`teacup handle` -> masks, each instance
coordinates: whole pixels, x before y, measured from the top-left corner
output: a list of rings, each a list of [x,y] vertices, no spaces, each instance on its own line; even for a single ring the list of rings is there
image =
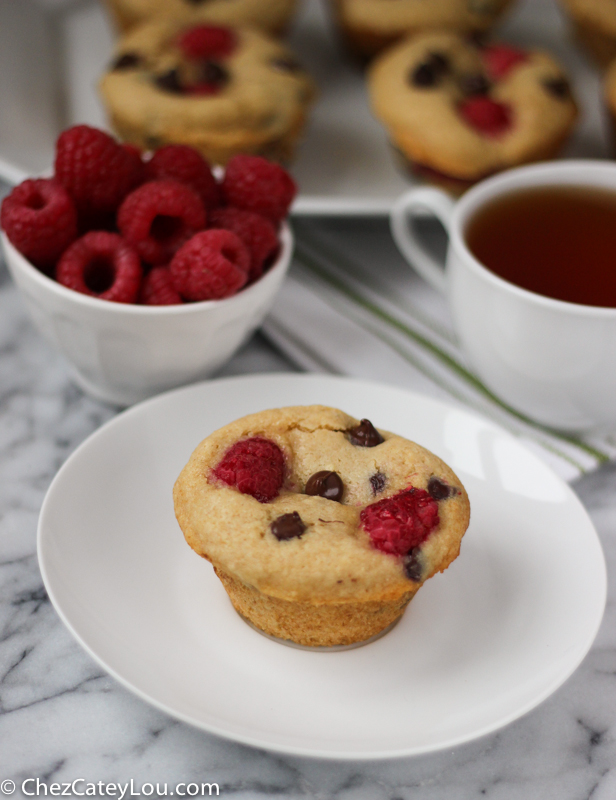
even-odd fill
[[[408,223],[409,216],[419,209],[431,211],[449,232],[455,201],[443,191],[428,187],[422,187],[408,191],[396,201],[390,213],[390,224],[392,235],[399,249],[413,268],[435,289],[444,295],[447,291],[447,281],[445,271],[445,264],[430,256],[421,245]]]

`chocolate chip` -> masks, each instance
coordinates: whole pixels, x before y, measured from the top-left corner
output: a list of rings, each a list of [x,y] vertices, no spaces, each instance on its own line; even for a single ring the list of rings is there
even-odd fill
[[[185,2],[191,5],[201,5],[205,2],[208,2],[208,0],[185,0]]]
[[[359,425],[349,430],[349,436],[351,443],[357,446],[368,447],[373,447],[382,443],[385,440],[368,419],[362,419]]]
[[[119,55],[112,63],[111,70],[116,71],[122,71],[132,69],[138,67],[142,62],[141,56],[134,52],[127,52]]]
[[[160,75],[156,76],[155,81],[157,87],[165,91],[173,93],[183,93],[183,88],[180,82],[179,75],[177,69],[171,69]]]
[[[272,59],[270,63],[272,67],[283,72],[294,73],[300,71],[302,68],[300,63],[295,59],[291,57],[282,56]]]
[[[438,73],[443,74],[450,70],[450,62],[448,58],[445,54],[438,52],[432,52],[429,56],[429,62],[431,63]]]
[[[548,92],[558,99],[565,100],[569,98],[571,94],[570,86],[567,80],[563,77],[546,78],[543,82],[543,85]]]
[[[381,492],[384,488],[386,484],[386,477],[382,472],[377,472],[370,477],[370,485],[371,483],[373,493],[375,496]]]
[[[475,74],[469,74],[461,76],[459,83],[461,90],[467,95],[485,95],[490,89],[490,84],[486,77],[480,73]]]
[[[439,478],[433,475],[429,480],[427,488],[428,492],[433,499],[440,500],[448,498],[456,493],[456,489],[450,486]]]
[[[436,85],[440,76],[438,72],[430,62],[424,62],[417,66],[413,71],[411,75],[411,81],[413,85],[423,88],[432,87]]]
[[[423,566],[420,559],[421,551],[420,547],[414,547],[405,557],[403,562],[405,575],[411,580],[418,582],[420,582],[423,571]]]
[[[273,534],[278,540],[286,540],[300,537],[306,529],[306,525],[303,522],[298,512],[295,511],[291,513],[284,514],[278,517],[271,523],[270,527]]]
[[[204,61],[200,69],[200,82],[214,86],[221,87],[227,84],[230,78],[228,71],[221,65],[217,62],[213,61]]]
[[[410,78],[412,84],[424,88],[432,87],[437,85],[444,74],[449,70],[450,66],[448,58],[442,53],[435,52],[428,54],[427,59],[416,67],[412,72]]]
[[[336,472],[324,470],[313,474],[306,483],[305,494],[313,496],[319,496],[332,501],[340,502],[344,491],[344,485],[342,480]]]

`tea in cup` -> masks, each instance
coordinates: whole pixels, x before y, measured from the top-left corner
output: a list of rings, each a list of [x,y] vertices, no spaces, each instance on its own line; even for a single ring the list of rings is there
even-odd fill
[[[436,289],[447,294],[460,343],[481,380],[497,396],[529,418],[551,428],[574,432],[616,430],[616,163],[577,160],[546,163],[514,169],[482,181],[456,201],[438,189],[424,187],[411,190],[398,200],[391,212],[391,228],[396,244],[411,265]],[[427,211],[438,218],[445,227],[449,240],[446,262],[441,264],[425,250],[408,220]]]

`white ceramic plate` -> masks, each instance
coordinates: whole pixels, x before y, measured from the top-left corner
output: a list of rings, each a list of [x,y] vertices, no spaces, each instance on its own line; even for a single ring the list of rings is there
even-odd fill
[[[116,679],[149,703],[187,723],[240,742],[281,752],[331,758],[368,759],[417,754],[452,747],[493,731],[536,707],[566,680],[590,648],[603,615],[607,578],[602,551],[592,524],[573,492],[541,461],[506,432],[482,418],[409,392],[376,384],[332,377],[276,375],[233,378],[205,383],[163,395],[124,412],[92,435],[66,462],[51,485],[41,512],[38,536],[39,558],[46,588],[60,616],[84,648]],[[473,517],[459,557],[445,574],[433,578],[422,588],[392,632],[370,645],[343,652],[311,652],[283,646],[256,633],[235,613],[211,566],[188,549],[173,515],[172,485],[196,444],[211,431],[244,414],[270,407],[317,402],[335,406],[420,442],[448,461],[468,487]]]
[[[106,117],[96,91],[97,80],[109,61],[114,39],[102,4],[84,0],[25,0],[0,3],[0,176],[11,182],[19,182],[28,174],[39,174],[53,162],[54,142],[60,130],[75,122],[106,126]],[[414,182],[398,171],[391,156],[384,128],[372,117],[361,71],[344,55],[327,14],[328,0],[302,0],[296,25],[292,31],[291,44],[319,85],[319,98],[311,114],[304,140],[292,169],[301,191],[293,210],[301,214],[387,214],[395,199]],[[546,47],[556,52],[572,76],[582,110],[580,121],[566,155],[577,157],[606,157],[610,151],[599,76],[568,39],[566,24],[553,0],[517,0],[497,34],[520,45]]]

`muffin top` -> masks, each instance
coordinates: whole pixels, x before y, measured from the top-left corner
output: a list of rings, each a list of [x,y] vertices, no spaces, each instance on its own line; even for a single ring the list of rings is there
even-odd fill
[[[450,28],[462,32],[483,31],[492,26],[497,18],[512,0],[428,0],[397,0],[393,2],[383,2],[383,0],[335,0],[338,13],[343,23],[355,28],[371,30],[383,35],[393,35],[412,30],[422,30],[428,28]]]
[[[273,33],[280,32],[288,22],[296,7],[296,0],[107,0],[117,20],[119,27],[126,29],[147,21],[156,16],[163,16],[177,20],[184,24],[197,24],[205,22],[222,25],[243,25],[259,28]]]
[[[460,542],[469,522],[469,499],[459,479],[444,462],[424,448],[393,433],[375,429],[368,420],[359,421],[337,409],[316,405],[267,410],[244,417],[211,434],[197,447],[173,488],[176,515],[189,545],[219,568],[265,593],[279,598],[313,603],[395,599],[440,570],[444,570],[459,553]]]
[[[393,143],[415,161],[447,174],[475,179],[512,165],[542,157],[566,137],[578,113],[563,69],[550,54],[536,50],[522,50],[502,44],[479,46],[452,32],[430,32],[406,39],[393,47],[374,61],[369,71],[369,91],[373,112],[389,129]]]
[[[152,148],[173,139],[169,133],[175,129],[181,129],[183,143],[199,142],[207,134],[215,144],[218,138],[223,149],[246,134],[265,141],[281,137],[294,125],[300,111],[313,97],[314,85],[287,47],[255,30],[210,26],[188,27],[160,18],[132,30],[118,42],[111,67],[101,80],[100,89],[111,113],[129,129],[147,129]]]

